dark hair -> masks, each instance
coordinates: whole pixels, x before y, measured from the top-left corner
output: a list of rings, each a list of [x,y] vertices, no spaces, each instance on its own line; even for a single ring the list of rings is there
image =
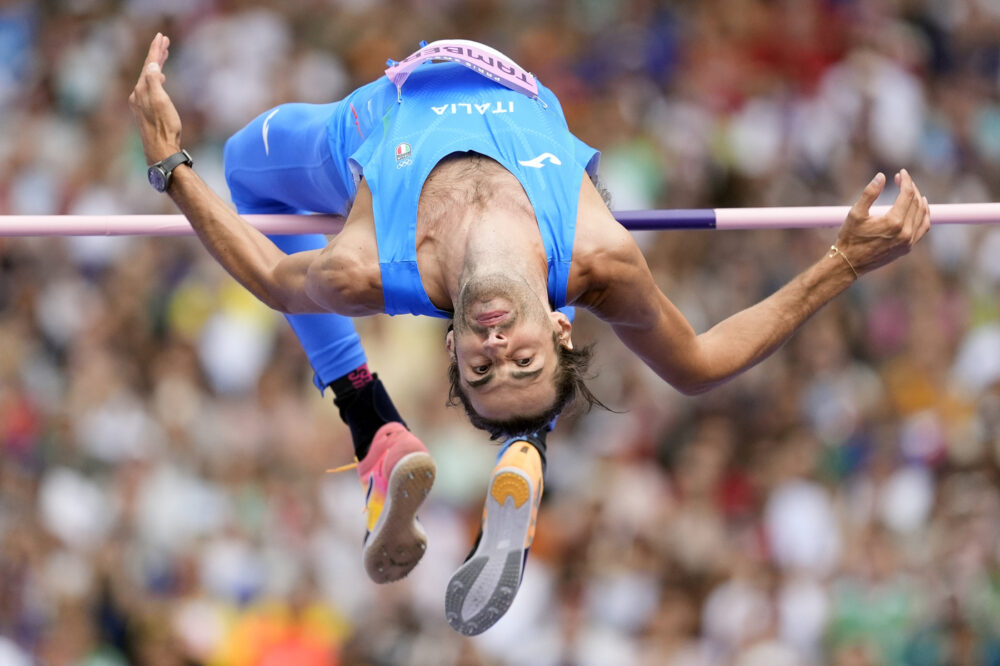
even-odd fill
[[[460,383],[460,375],[455,355],[452,356],[448,371],[450,385],[448,405],[453,406],[459,404],[463,406],[472,425],[489,433],[494,440],[536,433],[544,429],[571,403],[578,397],[585,403],[587,411],[596,405],[609,410],[590,390],[585,381],[593,353],[593,344],[577,349],[571,349],[560,344],[557,333],[552,336],[558,359],[554,380],[556,388],[556,397],[553,403],[542,412],[532,415],[518,415],[502,420],[485,418],[474,409]]]

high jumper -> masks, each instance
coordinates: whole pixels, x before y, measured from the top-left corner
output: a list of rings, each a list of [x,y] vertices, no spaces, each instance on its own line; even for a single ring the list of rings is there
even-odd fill
[[[457,631],[480,634],[508,610],[520,581],[544,479],[545,432],[573,397],[596,403],[583,381],[591,348],[574,346],[570,307],[584,307],[609,324],[624,344],[663,379],[687,395],[705,392],[756,365],[778,349],[810,316],[863,275],[908,253],[930,228],[930,207],[906,169],[894,174],[900,193],[888,209],[870,210],[887,183],[881,172],[873,177],[844,216],[831,250],[772,295],[699,334],[655,283],[638,245],[609,209],[595,184],[599,153],[570,134],[556,96],[511,59],[484,45],[458,40],[435,42],[389,68],[386,76],[329,105],[285,104],[262,114],[226,143],[226,174],[236,212],[198,177],[181,140],[181,119],[164,88],[169,39],[156,34],[130,100],[155,188],[171,197],[207,249],[229,273],[268,306],[286,313],[312,363],[320,389],[330,386],[352,436],[362,481],[368,489],[368,530],[362,554],[367,572],[378,583],[405,577],[422,555],[426,541],[415,515],[434,478],[434,463],[423,444],[408,430],[381,383],[369,370],[351,318],[380,312],[449,317],[453,325],[445,337],[452,397],[463,404],[473,424],[506,441],[491,479],[481,536],[468,560],[453,575],[446,594],[446,618]],[[296,214],[308,212],[341,215],[344,224],[338,235],[266,236],[244,220],[242,214]]]

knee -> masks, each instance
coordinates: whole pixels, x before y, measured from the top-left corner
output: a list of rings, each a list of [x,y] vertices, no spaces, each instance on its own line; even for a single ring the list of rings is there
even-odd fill
[[[233,202],[240,214],[265,213],[294,213],[295,209],[268,196],[273,188],[267,180],[261,178],[256,167],[261,163],[257,154],[263,154],[263,149],[259,147],[260,134],[255,121],[237,132],[226,141],[223,148],[224,176]]]
[[[240,162],[238,156],[240,139],[240,135],[245,129],[236,133],[225,142],[223,150],[223,158],[224,176],[227,184],[235,199],[235,191],[238,189],[239,185],[236,175],[236,169]]]
[[[224,145],[223,152],[225,174],[228,179],[232,177],[234,169],[254,164],[265,158],[262,129],[268,117],[275,114],[279,106],[261,114],[241,129],[228,138]]]
[[[232,182],[237,168],[244,160],[241,159],[241,153],[245,153],[246,136],[248,127],[246,127],[233,134],[225,143],[223,149],[224,173],[227,182],[232,188]]]

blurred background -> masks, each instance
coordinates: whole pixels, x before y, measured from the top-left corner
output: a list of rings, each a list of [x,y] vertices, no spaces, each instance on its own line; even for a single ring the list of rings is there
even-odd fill
[[[444,322],[402,317],[358,320],[370,361],[438,463],[439,479],[421,514],[431,542],[425,559],[406,581],[382,587],[369,582],[360,565],[364,499],[356,475],[323,473],[352,459],[352,447],[330,399],[312,389],[309,366],[285,322],[234,285],[193,238],[0,238],[0,665],[454,664],[832,666],[1000,664],[1000,228],[938,227],[909,256],[865,278],[808,322],[785,348],[753,371],[700,398],[684,398],[658,380],[586,312],[578,317],[576,341],[598,341],[594,390],[614,410],[566,416],[550,440],[549,478],[523,586],[509,614],[481,638],[462,639],[443,620],[444,584],[471,547],[496,449],[446,400]],[[173,213],[169,200],[152,192],[126,101],[152,36],[161,30],[173,39],[166,75],[199,173],[224,197],[221,148],[228,135],[271,106],[288,101],[327,102],[382,74],[385,59],[406,57],[422,39],[461,37],[485,42],[516,58],[559,95],[574,133],[603,151],[601,174],[618,209],[849,204],[877,170],[909,168],[932,203],[1000,201],[1000,5],[994,0],[472,0],[331,0],[290,3],[241,0],[0,0],[0,214]],[[764,297],[825,253],[835,231],[638,233],[659,285],[700,331]]]

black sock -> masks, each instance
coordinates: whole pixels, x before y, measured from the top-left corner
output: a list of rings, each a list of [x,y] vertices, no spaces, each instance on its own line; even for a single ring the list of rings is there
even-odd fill
[[[374,376],[370,372],[366,362],[345,375],[329,383],[329,387],[334,391],[335,397],[345,397],[354,391],[361,388],[374,380]]]
[[[528,442],[538,451],[541,461],[543,478],[544,478],[547,466],[546,445],[546,439],[549,429],[544,429],[531,435],[524,436],[518,439]]]
[[[377,430],[387,423],[398,422],[406,425],[377,375],[368,373],[367,364],[336,380],[329,385],[335,392],[334,404],[339,408],[340,416],[350,429],[356,457],[361,461],[367,454]]]

